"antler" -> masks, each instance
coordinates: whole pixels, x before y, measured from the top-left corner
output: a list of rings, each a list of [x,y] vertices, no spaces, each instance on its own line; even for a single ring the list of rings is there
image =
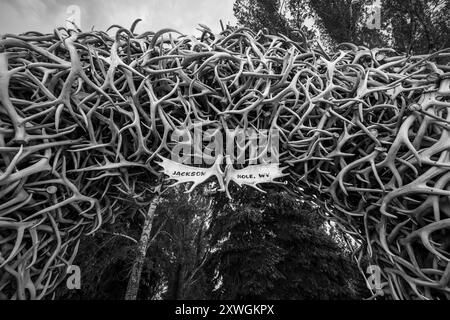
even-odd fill
[[[171,29],[135,35],[136,20],[129,31],[119,26],[114,37],[100,31],[66,33],[60,27],[52,34],[4,35],[0,41],[0,289],[4,297],[21,299],[46,297],[62,281],[67,265],[73,261],[81,234],[94,232],[133,206],[141,204],[151,181],[158,181],[160,175],[157,157],[167,158],[174,144],[168,139],[173,131],[202,124],[204,130],[234,129],[278,130],[279,136],[279,161],[286,171],[290,188],[302,187],[327,209],[321,213],[336,221],[344,230],[363,243],[356,259],[361,263],[365,247],[373,262],[382,268],[386,292],[394,298],[449,298],[450,260],[449,226],[450,210],[449,162],[450,86],[449,67],[436,62],[449,58],[449,49],[422,56],[397,55],[389,48],[371,50],[351,44],[343,44],[338,52],[329,54],[305,38],[301,44],[287,38],[242,28],[228,28],[218,35],[203,26],[201,38],[183,35]],[[179,183],[193,181],[192,188],[209,177],[217,176],[221,189],[226,190],[230,179],[223,181],[222,158],[220,154],[213,165],[201,180],[177,179]],[[253,170],[226,162],[227,177]],[[197,152],[209,147],[203,141]],[[257,188],[258,180],[247,183]],[[273,178],[284,176],[280,170]]]

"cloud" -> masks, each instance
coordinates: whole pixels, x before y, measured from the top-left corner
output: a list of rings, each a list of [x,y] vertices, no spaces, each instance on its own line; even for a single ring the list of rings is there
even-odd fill
[[[69,5],[78,5],[81,10],[81,26],[83,30],[90,30],[94,25],[96,29],[104,30],[114,23],[129,28],[134,20],[140,17],[143,21],[137,27],[136,32],[141,32],[149,30],[154,31],[167,27],[176,29],[184,33],[194,33],[198,23],[207,25],[216,31],[220,30],[220,18],[225,23],[229,22],[235,23],[232,9],[234,0],[138,0],[131,1],[111,0],[1,0],[0,21],[0,33],[21,33],[32,30],[48,33],[58,26],[64,26],[67,17],[66,10]]]

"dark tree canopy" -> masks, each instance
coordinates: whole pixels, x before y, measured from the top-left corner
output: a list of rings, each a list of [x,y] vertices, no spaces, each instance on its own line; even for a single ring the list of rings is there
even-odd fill
[[[436,51],[445,48],[450,47],[450,0],[408,0],[406,1],[382,1],[385,8],[384,16],[386,20],[390,22],[392,26],[392,32],[393,42],[398,50],[402,51],[423,53]]]
[[[361,298],[364,286],[362,278],[349,256],[325,230],[323,220],[310,206],[299,199],[295,199],[285,192],[264,194],[248,188],[243,192],[238,192],[230,203],[223,195],[214,202],[212,224],[209,231],[212,246],[216,248],[209,262],[210,274],[214,275],[215,289],[212,296],[219,299],[342,299]]]
[[[289,22],[280,10],[280,0],[237,0],[234,6],[234,12],[238,21],[243,25],[254,30],[267,29],[271,33],[275,34],[278,32],[285,34],[291,34],[293,30]]]
[[[308,34],[313,34],[321,39],[323,43],[330,47],[343,42],[349,42],[370,47],[390,46],[400,52],[415,53],[424,53],[433,52],[450,46],[450,0],[382,0],[378,1],[364,0],[266,0],[262,1],[252,0],[235,0],[234,11],[239,24],[257,30],[265,27],[271,32],[278,32],[295,38],[294,30],[299,29]],[[380,28],[373,28],[366,23],[375,17],[371,14],[378,2],[380,6]]]

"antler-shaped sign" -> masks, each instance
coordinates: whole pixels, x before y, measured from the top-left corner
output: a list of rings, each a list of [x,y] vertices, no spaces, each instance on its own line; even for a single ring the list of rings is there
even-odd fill
[[[241,187],[243,185],[248,185],[262,192],[266,192],[256,185],[263,183],[274,183],[283,184],[275,179],[288,175],[282,172],[286,167],[280,168],[278,163],[261,164],[257,165],[251,165],[242,169],[237,169],[233,168],[229,155],[225,157],[227,163],[224,171],[222,171],[220,166],[225,158],[221,155],[218,155],[214,163],[211,167],[207,168],[198,167],[186,165],[166,158],[159,155],[162,161],[157,163],[163,167],[163,172],[167,175],[169,180],[175,180],[177,181],[169,186],[170,187],[184,183],[192,183],[190,188],[185,192],[191,192],[199,185],[214,176],[217,178],[220,188],[218,191],[226,191],[227,195],[231,197],[228,191],[229,182],[233,181]]]
[[[193,183],[191,187],[185,192],[190,192],[194,190],[197,186],[214,176],[217,177],[220,187],[219,191],[224,191],[225,187],[223,181],[223,177],[224,173],[221,169],[220,166],[223,160],[223,156],[219,155],[216,160],[212,166],[208,168],[204,168],[185,165],[166,158],[159,155],[162,161],[157,163],[164,168],[163,169],[164,174],[168,175],[170,179],[176,180],[177,181],[168,187],[172,187],[179,184],[192,182]]]
[[[263,183],[269,183],[284,184],[283,182],[275,181],[275,179],[283,177],[288,175],[288,174],[281,172],[288,167],[280,168],[278,163],[273,163],[253,165],[240,169],[235,169],[232,165],[229,156],[227,156],[226,159],[228,163],[226,169],[225,182],[227,195],[230,197],[228,190],[228,186],[231,181],[233,181],[241,187],[243,185],[247,185],[252,187],[262,192],[266,192],[260,188],[256,185]]]

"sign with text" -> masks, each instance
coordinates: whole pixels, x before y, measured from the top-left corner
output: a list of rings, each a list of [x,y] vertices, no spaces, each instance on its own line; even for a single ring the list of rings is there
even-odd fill
[[[266,183],[274,183],[276,178],[284,177],[283,176],[287,175],[282,173],[283,168],[279,168],[279,164],[275,163],[266,164],[253,165],[240,169],[234,169],[231,165],[226,172],[225,180],[226,182],[233,181],[240,186],[245,185],[256,187],[257,184]]]
[[[237,127],[232,129],[215,123],[208,123],[209,127],[205,129],[205,123],[200,122],[177,128],[171,133],[171,142],[170,159],[158,155],[161,160],[158,164],[163,167],[163,173],[171,180],[176,180],[171,186],[186,183],[193,183],[188,191],[192,191],[195,187],[211,178],[216,177],[220,187],[219,191],[224,191],[228,194],[228,185],[232,181],[240,186],[247,185],[262,191],[257,185],[264,183],[282,183],[275,180],[286,175],[282,172],[284,168],[279,168],[279,142],[280,136],[277,129],[263,130],[258,130],[254,128],[243,128]]]
[[[262,191],[257,185],[264,183],[281,183],[275,179],[288,175],[282,172],[284,168],[280,168],[278,163],[261,164],[257,165],[251,165],[241,169],[235,169],[231,163],[227,163],[223,171],[221,165],[224,159],[224,156],[219,156],[211,167],[205,168],[191,166],[179,163],[160,156],[161,160],[159,163],[163,168],[164,175],[167,175],[169,180],[176,180],[171,186],[183,183],[193,183],[188,192],[190,192],[197,186],[214,176],[216,177],[220,187],[220,191],[228,191],[228,184],[232,181],[240,186],[247,185]]]

